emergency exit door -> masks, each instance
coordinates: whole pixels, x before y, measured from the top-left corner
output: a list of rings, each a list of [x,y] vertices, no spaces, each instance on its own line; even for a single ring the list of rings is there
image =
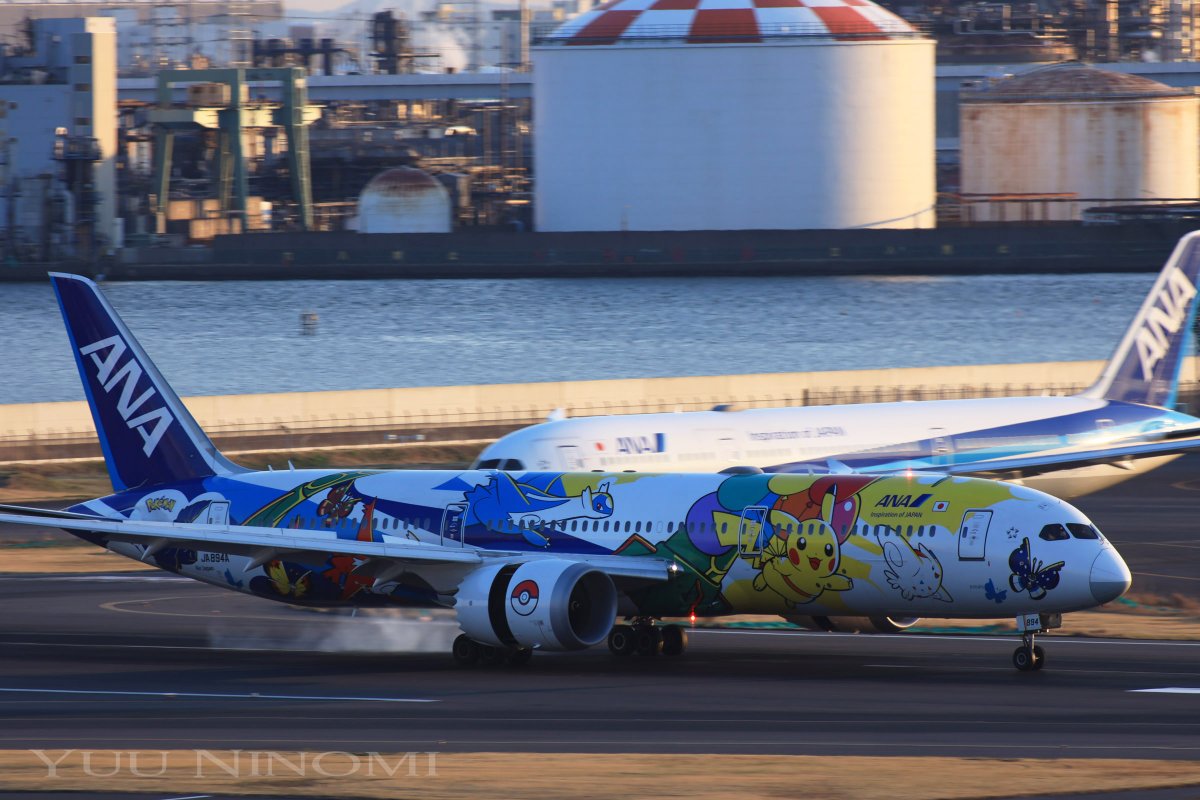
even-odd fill
[[[446,545],[463,545],[465,538],[465,520],[468,504],[464,503],[456,503],[448,506],[443,516],[441,531],[441,544]]]
[[[959,530],[959,560],[983,560],[985,557],[986,539],[993,511],[987,510],[970,509],[965,512]]]

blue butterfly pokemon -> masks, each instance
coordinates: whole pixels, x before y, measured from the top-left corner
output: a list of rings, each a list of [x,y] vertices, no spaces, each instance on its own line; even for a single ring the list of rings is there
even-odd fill
[[[990,578],[984,586],[987,599],[993,600],[998,604],[1003,603],[1007,596],[1008,590],[997,590],[993,582]]]
[[[1030,551],[1030,539],[1026,537],[1020,546],[1010,554],[1009,565],[1012,572],[1008,582],[1014,592],[1027,591],[1031,599],[1040,600],[1051,590],[1058,586],[1060,579],[1060,572],[1065,563],[1062,561],[1046,566],[1039,560],[1032,558]]]
[[[244,581],[236,581],[230,569],[225,569],[225,578],[227,582],[231,587],[239,589],[243,586]]]

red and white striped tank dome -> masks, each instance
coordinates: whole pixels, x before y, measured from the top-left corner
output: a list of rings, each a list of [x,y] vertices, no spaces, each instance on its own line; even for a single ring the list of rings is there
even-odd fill
[[[871,40],[914,37],[920,35],[908,22],[868,0],[610,0],[603,4],[570,20],[542,39],[541,44],[598,45],[676,41],[698,44],[725,43],[760,43],[778,39]]]

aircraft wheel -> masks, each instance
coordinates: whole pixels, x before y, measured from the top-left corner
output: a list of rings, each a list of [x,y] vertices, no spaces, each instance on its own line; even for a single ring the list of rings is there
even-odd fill
[[[1044,667],[1045,661],[1045,655],[1042,647],[1035,645],[1033,649],[1034,665],[1033,670],[1040,670]]]
[[[632,654],[636,648],[637,644],[633,629],[629,626],[625,625],[615,625],[608,636],[608,647],[613,654],[619,656],[628,656]]]
[[[482,666],[497,666],[507,663],[508,653],[509,652],[507,648],[498,647],[486,645],[479,645],[480,654],[477,662]]]
[[[661,629],[662,649],[662,655],[670,657],[680,656],[685,652],[687,644],[687,632],[681,627],[676,625],[672,625]]]
[[[641,656],[655,656],[662,652],[663,639],[660,629],[652,626],[640,626],[634,629],[634,633],[637,654]]]
[[[506,656],[506,665],[514,667],[524,666],[529,663],[533,654],[533,649],[528,647],[520,647],[509,650]]]
[[[452,655],[457,665],[461,667],[469,667],[475,665],[478,661],[480,657],[480,646],[473,640],[464,634],[462,634],[455,639],[452,646]]]
[[[1040,647],[1030,647],[1023,645],[1014,650],[1012,658],[1013,664],[1019,671],[1032,671],[1040,668],[1041,664],[1040,651]]]

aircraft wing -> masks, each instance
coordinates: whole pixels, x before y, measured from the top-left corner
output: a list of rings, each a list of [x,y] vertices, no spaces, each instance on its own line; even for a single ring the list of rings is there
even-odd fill
[[[1159,431],[1101,444],[1083,445],[945,465],[926,465],[912,468],[918,472],[1009,479],[1104,464],[1130,467],[1136,459],[1180,454],[1200,450],[1200,426],[1187,426]],[[867,475],[892,474],[900,469],[894,463],[876,466],[855,467],[831,458],[820,461],[806,462],[768,468],[768,472],[823,474],[862,474]]]
[[[374,562],[374,567],[364,571],[372,572],[392,564],[459,565],[467,569],[496,560],[522,562],[536,559],[555,558],[584,561],[615,578],[656,581],[667,579],[670,575],[668,563],[657,558],[483,550],[394,538],[381,542],[339,538],[332,532],[300,529],[116,519],[68,512],[0,505],[0,523],[56,527],[67,530],[102,534],[111,540],[146,546],[142,560],[169,546],[250,557],[252,567],[277,559],[313,556],[324,559],[330,554],[355,556]]]
[[[1142,458],[1180,454],[1200,449],[1200,438],[1194,430],[1186,437],[1176,438],[1173,431],[1167,437],[1154,441],[1123,442],[990,459],[927,469],[951,474],[999,477],[1012,473],[1027,476],[1062,470],[1105,464],[1121,465]]]

